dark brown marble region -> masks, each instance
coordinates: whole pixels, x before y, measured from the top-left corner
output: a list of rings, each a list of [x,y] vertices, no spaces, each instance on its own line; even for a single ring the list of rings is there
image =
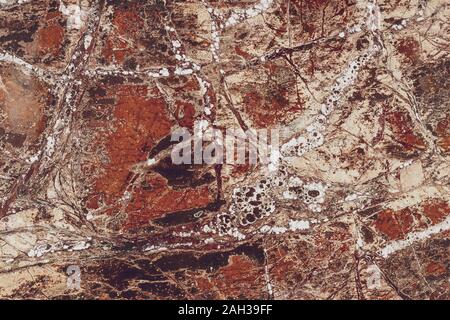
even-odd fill
[[[149,1],[77,0],[0,0],[0,299],[450,299],[450,56],[450,6],[445,0],[223,0]],[[280,130],[280,153],[268,163],[247,164],[174,164],[170,156],[176,144],[170,137],[176,129],[185,128],[192,134],[198,124],[226,133],[227,128]]]

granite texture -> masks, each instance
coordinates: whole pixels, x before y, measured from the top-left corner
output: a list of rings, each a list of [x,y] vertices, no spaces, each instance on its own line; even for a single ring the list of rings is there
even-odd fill
[[[0,0],[0,298],[14,299],[449,299],[450,191],[450,5],[446,0],[151,0],[142,1],[84,0]],[[199,121],[212,128],[281,129],[281,155],[268,164],[173,164],[170,155],[175,143],[170,141],[172,130],[183,127],[192,130]]]

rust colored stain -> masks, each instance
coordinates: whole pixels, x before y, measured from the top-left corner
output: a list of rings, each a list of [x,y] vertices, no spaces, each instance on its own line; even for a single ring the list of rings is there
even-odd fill
[[[135,47],[139,42],[139,32],[142,30],[144,21],[142,19],[135,10],[129,9],[130,10],[123,9],[115,10],[113,21],[112,19],[113,29],[106,40],[106,44],[103,50],[103,56],[110,62],[116,61],[118,63],[123,63],[126,58],[130,56],[135,49]]]
[[[125,35],[137,33],[138,31],[142,30],[143,25],[143,21],[136,11],[135,9],[122,9],[115,11],[113,20],[113,24],[117,29],[119,35]]]
[[[434,262],[430,262],[425,268],[425,271],[427,275],[435,276],[439,276],[447,273],[447,270],[444,264],[443,263],[432,261]]]
[[[60,24],[58,19],[62,18],[60,11],[56,13],[51,13],[47,14],[46,18],[46,22],[44,26],[38,30],[38,37],[37,35],[38,43],[38,48],[39,52],[43,54],[47,54],[58,55],[62,47],[65,36],[65,30]]]
[[[106,204],[113,207],[106,212],[113,214],[120,206],[117,202],[123,195],[133,176],[132,168],[139,163],[146,160],[150,149],[160,140],[170,134],[173,123],[169,118],[165,101],[154,88],[144,86],[120,85],[108,94],[115,96],[117,101],[114,108],[114,126],[113,133],[107,136],[105,145],[109,161],[104,168],[104,173],[95,181],[94,195],[87,198],[87,206],[91,208],[98,208],[100,197],[95,194],[103,195]],[[165,179],[156,174],[148,174],[145,178],[146,189],[133,187],[129,192],[130,202],[125,206],[126,220],[121,227],[125,229],[131,229],[147,224],[153,219],[157,218],[167,213],[190,209],[204,206],[211,202],[213,198],[207,186],[183,190],[174,190],[168,185]],[[177,113],[185,112],[179,123],[191,127],[194,108],[188,104],[178,104],[179,107],[184,107]]]
[[[255,263],[245,256],[232,256],[230,258],[228,266],[222,267],[218,272],[218,276],[211,280],[217,291],[222,292],[222,298],[240,298],[244,295],[241,293],[251,289],[251,293],[249,297],[254,299],[261,298],[266,294],[262,268],[255,265]]]
[[[117,61],[117,63],[123,63],[126,57],[129,56],[132,51],[132,50],[129,49],[129,46],[125,40],[119,39],[114,40],[112,39],[108,39],[104,48],[103,53],[104,57],[110,62]]]
[[[183,101],[176,101],[175,104],[176,108],[175,113],[175,115],[181,127],[191,128],[194,126],[194,122],[196,114],[195,106],[191,103]]]
[[[197,286],[203,293],[204,296],[210,299],[238,299],[243,297],[243,292],[247,292],[251,286],[250,298],[255,299],[260,299],[266,296],[265,287],[266,286],[263,279],[264,272],[262,267],[257,265],[249,258],[246,256],[238,255],[229,257],[228,265],[220,268],[218,271],[211,275],[199,276],[195,277],[195,282]]]
[[[124,225],[125,230],[143,226],[147,224],[152,220],[168,213],[202,207],[208,204],[214,200],[213,196],[207,186],[183,190],[174,190],[167,185],[164,178],[154,175],[147,179],[147,185],[151,190],[149,191],[138,189],[132,194],[133,199],[126,208],[127,215],[127,220]]]
[[[405,208],[405,209],[394,211],[390,209],[385,210],[379,213],[375,222],[375,228],[386,236],[392,240],[400,239],[404,238],[406,234],[410,231],[413,223],[413,213],[410,208]]]
[[[39,43],[40,51],[45,54],[46,53],[51,53],[55,54],[60,50],[64,37],[64,29],[58,25],[51,25],[46,27],[39,30]]]
[[[243,50],[238,46],[236,46],[235,49],[236,54],[237,54],[242,57],[246,59],[248,59],[252,58],[252,55],[247,52]]]
[[[301,110],[301,106],[295,103],[290,103],[288,96],[288,91],[286,86],[278,86],[265,93],[261,93],[256,87],[252,88],[250,92],[246,93],[243,100],[244,100],[245,109],[248,114],[257,128],[263,128],[274,125],[285,118],[287,114],[297,112]]]
[[[446,118],[438,122],[436,131],[437,131],[438,140],[437,142],[438,146],[442,149],[443,152],[449,152],[450,150],[450,116],[447,116]]]
[[[279,248],[272,253],[274,260],[278,262],[273,265],[270,271],[271,278],[275,281],[278,281],[282,282],[285,278],[287,273],[291,270],[296,267],[295,258],[288,256],[288,252],[282,248]]]
[[[423,206],[424,214],[429,218],[430,218],[433,223],[438,223],[445,219],[450,213],[450,208],[447,202],[439,199],[435,199],[428,202],[422,205]]]
[[[411,63],[414,63],[419,59],[420,55],[420,45],[415,39],[411,37],[407,37],[400,40],[398,44],[396,46],[397,50],[404,56],[405,60],[406,60]]]
[[[418,132],[417,134],[413,128],[411,117],[407,113],[399,111],[395,111],[389,113],[386,117],[387,122],[391,125],[394,135],[395,139],[402,143],[405,148],[409,149],[416,148],[422,150],[426,148],[426,144],[424,140]]]
[[[167,114],[164,100],[160,97],[146,97],[151,89],[146,86],[132,86],[124,85],[117,88],[115,92],[117,98],[117,102],[114,111],[114,120],[113,124],[115,128],[113,133],[107,137],[106,147],[108,154],[109,162],[105,168],[105,172],[97,181],[95,185],[95,190],[100,193],[105,194],[109,203],[122,192],[125,190],[127,178],[133,165],[146,159],[147,154],[141,149],[145,144],[152,146],[159,140],[170,133],[171,123]]]

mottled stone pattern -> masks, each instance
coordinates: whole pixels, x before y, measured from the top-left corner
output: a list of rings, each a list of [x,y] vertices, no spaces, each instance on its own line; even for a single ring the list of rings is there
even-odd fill
[[[10,299],[450,299],[450,4],[441,0],[0,0],[0,298]],[[224,131],[228,128],[280,129],[280,155],[268,164],[174,164],[170,156],[174,146],[170,133],[181,126],[192,131],[197,122]]]

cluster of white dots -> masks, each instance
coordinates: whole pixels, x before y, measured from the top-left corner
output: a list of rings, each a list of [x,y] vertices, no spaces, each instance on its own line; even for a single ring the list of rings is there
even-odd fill
[[[211,84],[201,76],[197,73],[202,69],[199,65],[194,62],[187,56],[182,52],[182,44],[177,38],[176,31],[173,27],[167,26],[165,28],[169,33],[170,38],[172,38],[171,45],[172,43],[172,51],[174,52],[176,60],[177,60],[182,64],[176,67],[174,74],[180,76],[184,76],[194,74],[199,84],[201,90],[201,94],[203,95],[205,102],[204,112],[207,116],[211,114],[211,110],[214,106],[211,102],[208,94],[208,90],[211,86]],[[169,74],[167,70],[167,75]]]
[[[319,114],[316,115],[313,121],[306,129],[306,135],[295,137],[281,146],[281,154],[286,157],[295,156],[301,156],[307,152],[321,146],[324,142],[324,131],[326,128],[328,117],[335,108],[347,88],[353,84],[361,67],[365,65],[372,56],[374,51],[373,48],[367,52],[359,56],[356,60],[351,62],[346,69],[336,80],[334,84],[331,88],[331,92],[322,105],[321,105]]]
[[[233,10],[231,14],[225,23],[225,27],[229,27],[234,25],[247,19],[253,18],[254,17],[262,13],[268,9],[269,9],[273,2],[273,0],[261,0],[261,1],[250,8]]]
[[[277,173],[258,180],[256,184],[249,186],[238,187],[233,190],[231,200],[231,204],[228,210],[217,215],[215,221],[206,227],[210,231],[212,230],[222,236],[226,235],[242,237],[241,227],[247,227],[266,217],[268,217],[276,211],[276,201],[282,199],[291,201],[294,200],[301,200],[308,208],[311,212],[322,212],[321,204],[325,202],[325,196],[328,186],[322,182],[310,181],[306,183],[296,176],[290,176],[282,165]],[[268,230],[272,234],[274,230]]]
[[[67,251],[71,252],[74,251],[78,251],[88,249],[91,245],[91,241],[92,239],[88,236],[87,240],[83,240],[66,242],[59,242],[52,244],[39,244],[34,247],[26,253],[30,257],[41,257],[48,253],[52,253],[60,251]]]
[[[214,61],[219,61],[219,52],[218,54],[220,47],[220,36],[217,24],[213,21],[212,20],[211,29],[211,36],[212,42],[211,47],[211,51],[213,58]],[[210,9],[208,10],[212,10],[214,9]]]
[[[181,65],[176,67],[174,74],[177,75],[189,75],[194,73],[200,70],[200,66],[193,62],[192,62],[190,58],[185,55],[182,51],[182,46],[181,42],[177,38],[176,31],[173,27],[167,26],[165,28],[169,35],[172,40],[171,43],[172,47],[172,51],[173,51],[175,55],[175,59],[180,62]]]
[[[331,92],[323,104],[321,105],[319,114],[315,118],[313,122],[306,129],[307,133],[306,136],[295,137],[290,140],[281,147],[281,152],[283,156],[301,156],[307,152],[321,146],[324,142],[324,131],[326,127],[327,118],[335,108],[347,88],[353,84],[357,77],[359,70],[371,59],[375,52],[379,50],[378,46],[372,44],[366,53],[362,54],[355,60],[350,63],[346,69],[336,80],[331,88]],[[368,28],[373,31],[378,29],[379,25],[379,18],[377,15],[379,10],[375,2],[369,1],[368,6],[368,18],[367,20]],[[355,32],[359,31],[361,27],[357,26]]]
[[[307,205],[309,210],[313,212],[322,212],[321,204],[325,202],[325,194],[328,186],[320,182],[316,182],[304,183],[299,177],[293,176],[288,179],[287,184],[286,190],[282,194],[284,199],[291,200],[301,200]]]

